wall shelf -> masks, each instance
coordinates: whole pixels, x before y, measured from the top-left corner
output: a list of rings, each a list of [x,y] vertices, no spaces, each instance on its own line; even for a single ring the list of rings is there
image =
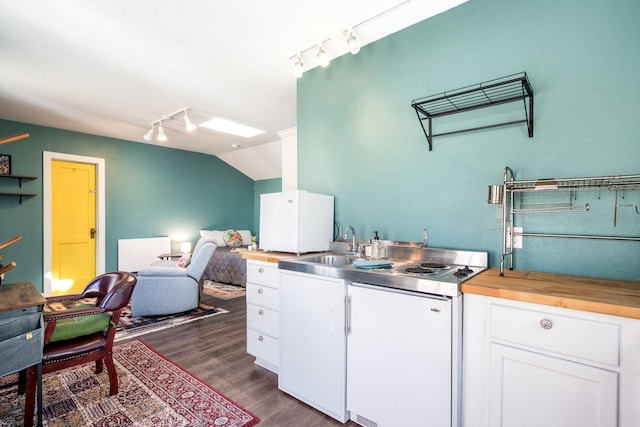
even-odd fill
[[[411,106],[415,110],[429,145],[429,151],[432,151],[434,137],[510,125],[521,124],[527,124],[529,138],[533,136],[533,91],[526,72],[522,72],[470,86],[413,100]],[[525,118],[521,120],[511,121],[435,134],[433,133],[432,122],[434,118],[480,109],[523,100]],[[425,120],[428,124],[425,129]]]
[[[23,198],[36,196],[38,194],[31,193],[9,192],[5,192],[0,192],[0,196],[7,196],[18,197],[19,201],[19,204],[22,204]],[[0,175],[0,178],[7,178],[11,179],[18,180],[19,188],[22,188],[22,184],[24,180],[33,180],[38,178],[34,176],[14,175]]]
[[[7,178],[14,179],[18,180],[19,186],[21,189],[23,180],[33,180],[38,178],[34,176],[13,175],[0,175],[0,178]]]

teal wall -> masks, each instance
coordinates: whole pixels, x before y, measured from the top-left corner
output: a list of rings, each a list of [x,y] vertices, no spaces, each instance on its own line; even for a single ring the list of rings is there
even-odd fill
[[[299,188],[336,195],[336,220],[340,226],[354,225],[358,237],[369,238],[376,229],[384,239],[420,241],[423,228],[428,227],[430,246],[489,251],[491,266],[499,263],[501,240],[495,207],[487,204],[487,185],[502,183],[504,166],[512,167],[518,179],[629,174],[640,174],[640,97],[640,25],[640,2],[631,0],[612,2],[575,0],[473,0],[364,47],[359,54],[339,57],[328,68],[308,70],[298,82],[298,124]],[[413,99],[524,71],[528,73],[535,95],[535,136],[528,138],[525,126],[506,127],[435,138],[432,153],[410,103]],[[524,249],[516,251],[515,268],[522,269],[640,280],[640,242],[603,241],[525,237]],[[589,213],[521,215],[518,220],[526,231],[640,236],[640,218],[631,207],[619,207],[617,225],[613,226],[615,193],[582,193],[576,203],[591,203]],[[520,103],[503,108],[487,109],[434,121],[435,132],[482,124],[492,124],[509,115],[525,118]],[[625,205],[640,205],[639,191],[625,192]]]
[[[117,269],[117,240],[125,238],[151,237],[168,235],[177,241],[190,240],[195,244],[199,229],[222,229],[233,228],[254,230],[254,181],[214,156],[185,151],[6,121],[0,121],[0,136],[7,136],[28,132],[30,138],[0,146],[0,153],[12,155],[13,173],[39,177],[24,184],[22,190],[39,195],[24,200],[21,206],[16,198],[0,197],[0,242],[20,234],[24,240],[3,250],[3,263],[17,261],[17,267],[6,274],[4,282],[30,281],[42,290],[43,225],[42,172],[42,151],[48,151],[101,158],[105,158],[106,204],[106,271]],[[0,191],[17,191],[17,182],[0,178]]]

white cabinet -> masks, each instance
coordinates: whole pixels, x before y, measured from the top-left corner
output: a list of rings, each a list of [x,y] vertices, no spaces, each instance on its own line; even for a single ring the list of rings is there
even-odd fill
[[[639,427],[640,411],[636,402],[640,397],[640,383],[638,375],[640,371],[640,320],[470,294],[464,294],[464,355],[463,418],[465,427],[618,427]]]
[[[279,354],[279,291],[280,273],[277,264],[252,260],[247,260],[247,283],[246,288],[247,294],[246,298],[247,306],[247,352],[256,357],[256,363],[276,373],[278,372]]]
[[[343,280],[281,270],[280,277],[280,347],[279,388],[289,394],[330,416],[342,422],[348,421],[349,416],[346,410],[346,355],[345,310],[346,285]]]
[[[354,283],[348,286],[349,327],[348,344],[347,408],[353,421],[366,426],[392,427],[397,426],[453,426],[452,414],[457,419],[457,377],[452,370],[455,357],[452,329],[454,314],[452,299],[391,290],[386,288]]]

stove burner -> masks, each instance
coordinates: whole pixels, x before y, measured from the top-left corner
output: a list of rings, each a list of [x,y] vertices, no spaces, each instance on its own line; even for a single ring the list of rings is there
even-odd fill
[[[472,271],[468,266],[463,267],[465,268],[460,268],[455,272],[452,274],[457,278],[461,278],[465,277],[469,274],[473,273],[473,269]]]
[[[447,268],[447,265],[440,263],[430,262],[420,263],[420,267],[424,268],[428,268],[439,269]]]
[[[408,273],[421,274],[427,274],[434,273],[434,270],[420,266],[421,267],[409,267],[404,270],[404,271]]]

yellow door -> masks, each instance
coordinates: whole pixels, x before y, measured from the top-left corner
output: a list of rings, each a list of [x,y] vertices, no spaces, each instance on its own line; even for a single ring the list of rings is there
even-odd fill
[[[52,286],[51,295],[56,295],[81,292],[89,281],[95,277],[96,271],[96,165],[54,160],[52,164],[52,205],[51,209],[52,221]]]

